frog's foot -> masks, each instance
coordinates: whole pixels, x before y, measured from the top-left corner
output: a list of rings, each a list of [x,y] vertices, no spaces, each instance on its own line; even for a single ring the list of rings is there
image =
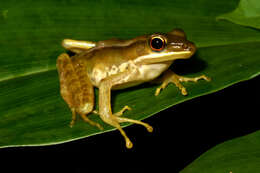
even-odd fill
[[[120,124],[120,123],[127,122],[138,124],[144,126],[147,130],[148,132],[152,132],[153,130],[152,126],[151,126],[148,124],[138,120],[128,119],[130,118],[124,118],[117,115],[119,114],[111,114],[107,116],[105,116],[101,115],[102,120],[107,123],[114,127],[115,127],[119,130],[121,134],[124,138],[126,143],[126,147],[130,149],[131,147],[132,149],[133,145],[131,141],[128,137],[125,132],[122,128]]]
[[[113,114],[116,116],[120,116],[124,114],[123,113],[127,110],[131,111],[130,110],[132,109],[130,107],[126,105],[127,106],[125,106],[118,112]],[[99,115],[99,114],[97,110],[93,110],[92,113],[95,113],[93,114]]]
[[[98,127],[100,130],[104,130],[104,129],[100,124],[95,122],[91,120],[84,114],[80,114],[80,115],[84,121],[90,124],[90,125]]]
[[[138,124],[144,126],[147,130],[148,132],[152,132],[153,130],[152,126],[151,126],[148,124],[138,120],[136,120],[120,117],[113,114],[109,118],[109,120],[105,120],[105,122],[115,127],[119,130],[121,134],[124,138],[126,143],[126,147],[130,149],[131,147],[132,149],[133,145],[131,141],[128,137],[125,132],[120,125],[120,123],[127,122]]]
[[[199,76],[197,77],[191,78],[187,77],[183,77],[176,74],[170,70],[166,71],[163,77],[163,81],[161,85],[161,86],[156,89],[155,96],[158,96],[162,89],[163,89],[170,83],[174,83],[180,90],[183,96],[188,94],[185,87],[180,83],[183,82],[187,82],[189,81],[196,82],[201,79],[208,81],[212,80],[208,77],[204,75]]]
[[[101,130],[103,130],[103,128],[100,124],[93,121],[88,118],[86,114],[80,114],[81,118],[86,122],[93,126],[95,126],[99,128]],[[72,112],[72,119],[70,123],[70,124],[71,129],[74,125],[76,120],[76,113],[75,109],[72,108],[71,110]]]

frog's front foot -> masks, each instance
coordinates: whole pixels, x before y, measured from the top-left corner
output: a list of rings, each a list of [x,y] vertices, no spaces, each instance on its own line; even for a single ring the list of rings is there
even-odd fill
[[[161,86],[156,89],[155,96],[158,96],[162,89],[164,89],[169,83],[173,83],[178,87],[182,94],[182,95],[186,95],[188,94],[185,87],[180,83],[182,82],[190,82],[188,81],[196,82],[201,79],[208,81],[212,80],[208,77],[204,75],[203,75],[196,77],[191,78],[187,77],[183,77],[176,74],[170,70],[167,70],[164,75],[162,79],[162,83]]]

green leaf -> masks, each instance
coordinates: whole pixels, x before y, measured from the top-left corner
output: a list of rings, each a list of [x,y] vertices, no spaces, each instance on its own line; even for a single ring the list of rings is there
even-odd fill
[[[196,83],[185,83],[189,96],[182,96],[175,86],[170,85],[157,97],[153,96],[157,85],[146,84],[132,88],[112,92],[112,104],[114,112],[120,110],[124,105],[128,105],[134,110],[126,112],[124,116],[136,119],[143,119],[178,103],[203,95],[218,91],[235,83],[252,78],[260,73],[260,62],[259,58],[260,50],[260,32],[252,29],[238,26],[228,22],[215,20],[216,16],[231,10],[238,2],[234,0],[230,0],[227,4],[226,0],[212,1],[201,0],[195,1],[187,0],[184,4],[183,0],[170,1],[144,0],[132,0],[130,4],[119,0],[103,1],[57,0],[28,0],[20,1],[11,0],[1,2],[0,31],[0,146],[45,145],[60,143],[86,137],[114,129],[110,126],[103,123],[98,116],[90,115],[91,119],[102,124],[105,130],[100,131],[79,119],[73,128],[69,127],[71,112],[59,94],[59,81],[55,65],[57,56],[65,50],[60,46],[61,39],[68,38],[97,41],[112,38],[128,39],[144,34],[156,32],[167,32],[176,27],[185,29],[189,39],[196,43],[198,50],[197,54],[189,60],[177,61],[173,67],[176,71],[187,76],[196,76],[204,73],[212,78],[212,82],[200,81]]]
[[[260,29],[260,1],[258,0],[240,0],[240,2],[238,6],[234,11],[218,16],[217,19],[223,19],[228,20],[234,23],[255,28]]]
[[[220,144],[203,154],[197,159],[187,167],[180,173],[206,173],[210,172],[212,173],[227,172],[227,173],[234,172],[232,173],[239,172],[243,173],[254,172],[259,172],[260,170],[259,161],[260,163],[260,130],[249,135],[238,138],[224,142],[224,143]]]

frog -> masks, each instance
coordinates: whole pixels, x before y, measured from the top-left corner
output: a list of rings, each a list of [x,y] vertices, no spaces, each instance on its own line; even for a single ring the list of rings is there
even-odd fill
[[[102,121],[119,130],[125,141],[126,148],[132,148],[133,144],[120,124],[125,122],[137,124],[144,126],[148,132],[153,132],[153,127],[147,123],[135,119],[127,118],[122,116],[124,112],[132,109],[127,104],[119,112],[112,112],[111,103],[111,91],[132,87],[148,82],[155,83],[160,83],[159,87],[155,90],[154,95],[159,97],[159,93],[170,84],[175,84],[180,91],[182,95],[188,95],[186,89],[181,82],[196,82],[201,79],[208,81],[212,80],[204,74],[196,77],[187,77],[181,76],[175,73],[169,68],[176,59],[188,59],[192,57],[197,49],[194,43],[188,40],[185,32],[181,29],[176,28],[166,33],[156,33],[139,36],[132,39],[124,40],[112,38],[112,39],[94,42],[95,41],[88,41],[68,39],[63,39],[62,44],[63,48],[75,54],[70,56],[68,53],[63,53],[58,56],[56,65],[59,76],[60,88],[60,93],[70,109],[72,113],[72,118],[70,124],[72,128],[78,115],[86,122],[102,130],[104,129],[99,123],[92,121],[89,117],[90,114],[96,114],[100,117]],[[94,110],[94,88],[98,88],[98,110]]]

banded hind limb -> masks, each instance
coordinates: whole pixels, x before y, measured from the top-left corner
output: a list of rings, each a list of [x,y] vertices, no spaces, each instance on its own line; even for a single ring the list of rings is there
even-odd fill
[[[79,114],[84,121],[89,123],[90,124],[99,128],[99,129],[103,129],[101,125],[95,122],[94,122],[87,117],[87,115],[93,111],[94,103],[94,92],[93,85],[92,85],[84,68],[84,64],[81,60],[76,61],[72,61],[68,54],[64,53],[58,57],[57,62],[57,66],[60,82],[60,89],[61,95],[65,101],[68,105],[72,113],[72,119],[70,123],[71,128],[74,124],[76,119],[76,115]]]

